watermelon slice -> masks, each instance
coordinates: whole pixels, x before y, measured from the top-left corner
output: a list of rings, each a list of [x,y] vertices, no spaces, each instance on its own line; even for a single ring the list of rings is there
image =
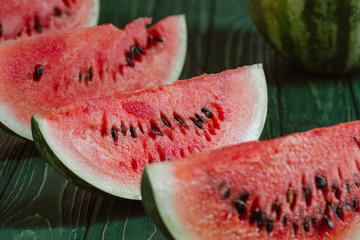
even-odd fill
[[[360,121],[356,121],[295,134],[268,141],[255,141],[227,147],[179,161],[150,165],[145,168],[142,183],[143,204],[148,213],[167,235],[176,239],[287,239],[359,239],[360,207]]]
[[[99,0],[20,0],[0,0],[0,41],[23,38],[40,34],[41,33],[47,33],[62,30],[70,29],[87,26],[92,26],[97,24],[99,15]]]
[[[141,175],[145,165],[154,162],[166,161],[188,156],[233,143],[257,139],[260,135],[264,124],[267,107],[267,94],[265,78],[261,65],[255,65],[210,75],[204,75],[187,80],[177,82],[171,85],[159,86],[117,96],[79,101],[64,107],[53,110],[45,114],[32,116],[32,129],[35,145],[42,156],[61,174],[76,184],[85,188],[96,189],[121,197],[133,199],[140,199],[140,183]]]
[[[151,18],[140,18],[126,26],[124,30],[120,30],[112,25],[105,25],[66,31],[39,36],[18,41],[6,41],[0,45],[0,69],[2,73],[0,77],[0,122],[13,132],[28,139],[32,140],[31,129],[31,115],[37,113],[43,113],[55,107],[59,107],[80,99],[114,94],[125,91],[131,91],[150,86],[171,83],[177,79],[182,69],[186,53],[186,23],[183,15],[166,17],[148,29],[145,26],[151,22]]]

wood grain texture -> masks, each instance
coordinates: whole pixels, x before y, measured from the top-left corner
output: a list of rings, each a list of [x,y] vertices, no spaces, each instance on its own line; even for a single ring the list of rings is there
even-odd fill
[[[250,17],[244,0],[135,0],[131,1],[117,0],[101,0],[100,23],[112,23],[121,28],[131,21],[142,16],[153,17],[155,21],[172,14],[185,14],[188,28],[188,52],[183,72],[180,78],[184,79],[202,74],[203,72],[212,73],[255,63],[263,63],[268,85],[268,113],[262,139],[269,139],[290,133],[352,120],[359,119],[360,109],[360,75],[348,77],[337,77],[313,75],[295,67],[276,53],[270,45],[263,40],[255,28]],[[0,239],[127,239],[132,240],[153,239],[165,239],[146,215],[140,202],[92,194],[72,185],[52,170],[37,153],[32,143],[0,131]]]
[[[94,205],[94,197],[90,194],[70,184],[51,169],[37,153],[33,143],[27,142],[26,146],[20,149],[22,154],[16,169],[0,201],[0,239],[80,239],[85,235],[87,224]]]

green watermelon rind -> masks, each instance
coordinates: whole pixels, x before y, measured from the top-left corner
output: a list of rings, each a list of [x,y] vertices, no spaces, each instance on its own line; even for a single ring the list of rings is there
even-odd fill
[[[172,167],[170,162],[164,162],[160,163],[154,163],[145,167],[141,182],[141,193],[143,197],[142,201],[144,208],[148,215],[162,233],[170,239],[185,240],[194,239],[187,233],[175,211],[176,205],[173,200],[173,196],[172,191],[175,191],[176,186],[173,182],[171,167]]]
[[[40,129],[41,120],[39,120],[38,115],[32,115],[31,121],[33,137],[35,139],[34,143],[36,148],[40,154],[53,169],[62,176],[75,185],[94,193],[104,195],[108,195],[107,193],[87,183],[87,182],[80,178],[62,163],[55,153],[52,150],[48,143],[45,139]]]
[[[141,195],[144,197],[142,203],[148,215],[155,224],[156,226],[163,234],[167,239],[174,239],[171,234],[167,229],[167,228],[160,215],[159,212],[153,192],[153,188],[150,179],[148,172],[145,167],[145,171],[143,173],[141,183]]]
[[[49,131],[46,120],[42,119],[39,115],[36,114],[32,116],[31,122],[33,138],[36,148],[42,157],[61,175],[75,185],[91,192],[98,193],[105,195],[111,195],[134,200],[141,200],[141,196],[137,195],[138,190],[133,186],[125,183],[120,187],[114,183],[114,185],[109,184],[108,180],[86,172],[74,162],[70,160],[75,158],[73,155],[69,155],[60,142],[55,138],[52,135]],[[84,179],[92,179],[91,183],[90,183]]]

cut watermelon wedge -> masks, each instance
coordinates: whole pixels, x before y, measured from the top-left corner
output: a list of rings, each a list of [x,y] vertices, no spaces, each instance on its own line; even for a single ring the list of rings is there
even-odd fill
[[[188,156],[230,144],[257,139],[261,134],[265,120],[267,105],[267,92],[265,78],[261,64],[210,75],[205,74],[191,79],[177,82],[173,84],[150,88],[116,97],[110,97],[80,101],[32,118],[32,128],[35,145],[44,158],[61,174],[76,184],[89,189],[97,189],[121,197],[133,199],[140,199],[140,183],[141,175],[145,165],[154,162],[166,161]]]
[[[294,134],[267,141],[254,141],[226,147],[178,161],[150,165],[145,168],[142,180],[142,188],[143,204],[147,212],[158,226],[167,236],[178,240],[203,239],[209,240],[216,239],[281,239],[285,240],[298,239],[330,240],[359,239],[360,205],[360,121],[356,121]]]
[[[45,33],[48,33],[56,31],[96,25],[98,21],[99,13],[99,0],[77,0],[75,1],[65,0],[0,0],[0,41],[3,41],[15,39],[20,39]]]
[[[131,91],[151,86],[171,83],[176,80],[181,72],[186,53],[186,23],[183,15],[166,17],[148,29],[146,27],[152,20],[148,18],[140,18],[127,25],[123,31],[111,25],[106,25],[42,35],[20,41],[7,41],[0,45],[0,118],[0,122],[13,132],[28,139],[32,139],[30,118],[33,114],[37,113],[41,114],[55,107],[63,106],[79,99],[111,95],[125,91]]]

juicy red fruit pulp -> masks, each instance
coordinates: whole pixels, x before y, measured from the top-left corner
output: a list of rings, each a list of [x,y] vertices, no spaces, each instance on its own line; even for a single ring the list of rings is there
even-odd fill
[[[9,0],[0,0],[0,41],[15,39],[37,35],[37,34],[67,29],[89,25],[91,20],[91,13],[93,6],[93,0],[24,0],[19,1]]]

